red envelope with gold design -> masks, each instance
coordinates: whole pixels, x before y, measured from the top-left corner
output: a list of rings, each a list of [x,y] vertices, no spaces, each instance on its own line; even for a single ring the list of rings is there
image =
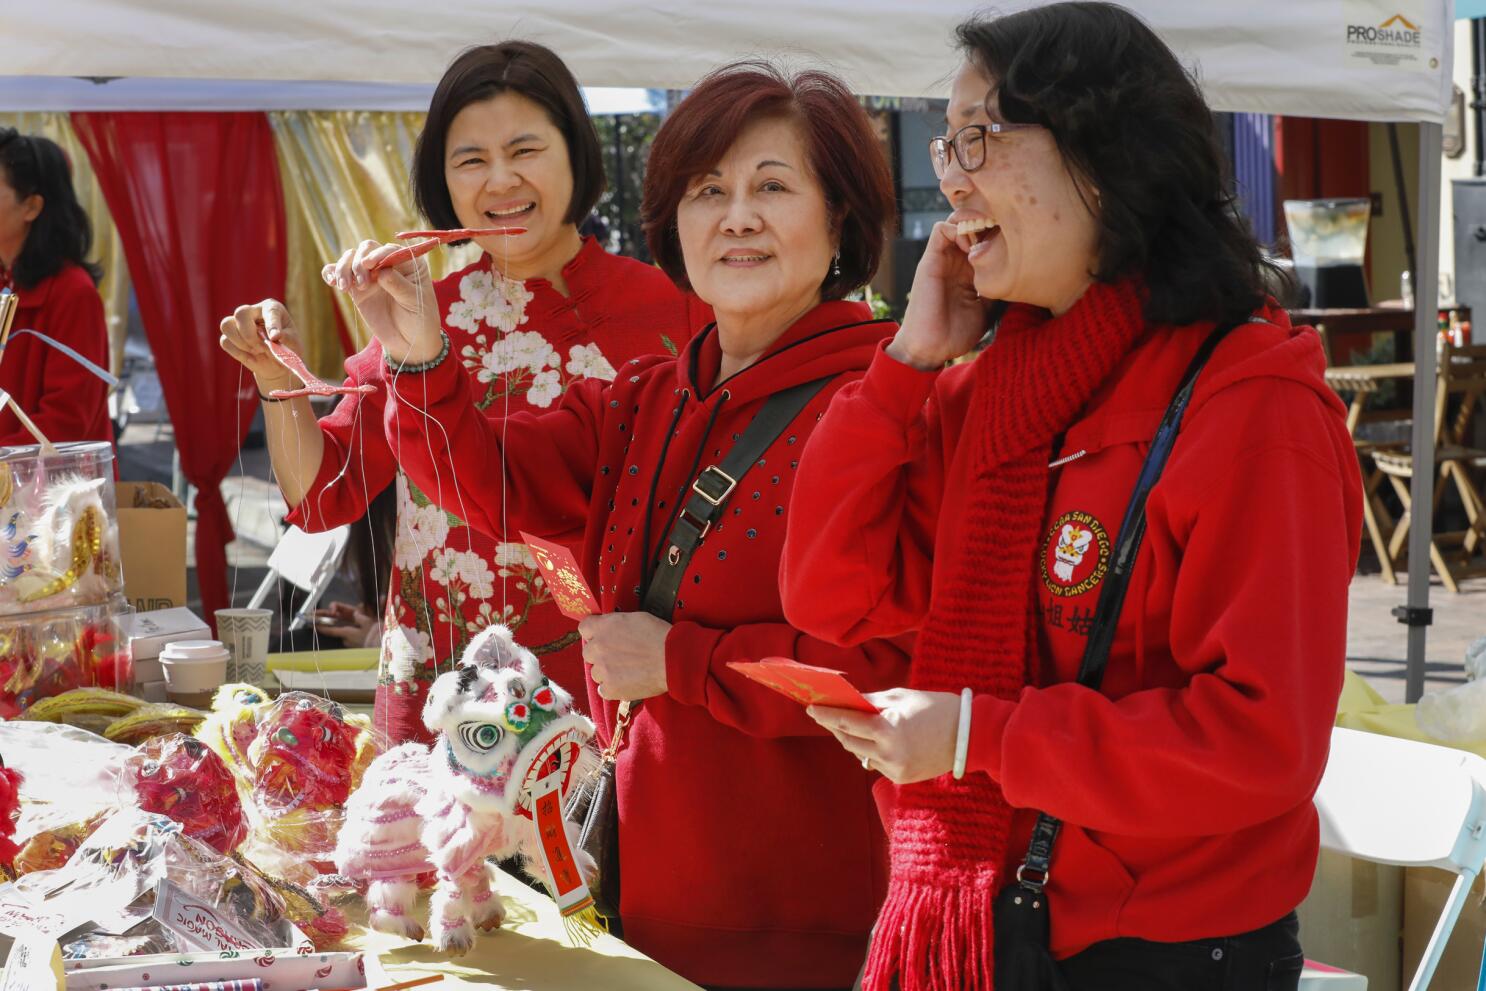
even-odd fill
[[[784,657],[771,657],[755,662],[729,662],[728,666],[747,677],[779,692],[803,705],[817,705],[841,708],[874,714],[881,712],[857,690],[840,671],[808,665]]]
[[[557,608],[566,617],[576,620],[601,612],[599,606],[570,550],[562,545],[535,537],[523,531],[518,533],[522,540],[531,550],[536,561],[538,570],[545,582]]]

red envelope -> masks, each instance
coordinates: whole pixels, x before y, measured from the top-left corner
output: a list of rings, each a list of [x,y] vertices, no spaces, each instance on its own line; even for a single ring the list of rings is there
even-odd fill
[[[857,690],[840,671],[808,665],[784,657],[771,657],[755,662],[729,662],[728,666],[743,675],[781,693],[803,705],[817,705],[841,708],[874,714],[881,712]]]
[[[537,563],[538,568],[559,611],[568,618],[577,620],[600,612],[600,608],[571,552],[565,546],[520,532],[521,539],[530,548]]]

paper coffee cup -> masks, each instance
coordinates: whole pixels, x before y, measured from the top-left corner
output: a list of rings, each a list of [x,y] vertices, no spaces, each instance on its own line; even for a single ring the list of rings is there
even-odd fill
[[[253,608],[228,608],[215,611],[218,635],[232,654],[231,681],[256,685],[264,685],[267,677],[266,663],[273,613],[271,609]]]
[[[229,652],[219,640],[184,640],[166,644],[159,657],[164,676],[167,696],[175,702],[197,708],[208,708],[215,690],[226,681]]]

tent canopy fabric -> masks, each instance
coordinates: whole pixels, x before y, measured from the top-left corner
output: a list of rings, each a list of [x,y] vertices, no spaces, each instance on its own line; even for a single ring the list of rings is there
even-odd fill
[[[125,77],[355,83],[428,86],[462,47],[487,39],[524,36],[553,46],[587,86],[687,88],[711,67],[752,54],[830,68],[867,96],[942,96],[954,66],[953,27],[980,6],[963,0],[922,0],[911,5],[891,0],[762,0],[730,5],[663,0],[641,5],[592,0],[493,5],[481,0],[441,0],[436,12],[389,0],[256,0],[251,4],[202,3],[198,0],[53,0],[47,3],[7,5],[4,34],[23,43],[9,46],[0,73],[12,76]],[[1185,0],[1127,0],[1197,72],[1214,109],[1369,120],[1441,122],[1450,100],[1453,11],[1452,0],[1254,0],[1202,3]],[[354,92],[319,89],[320,109],[341,109]],[[996,4],[1002,12],[1033,5],[1027,0]]]

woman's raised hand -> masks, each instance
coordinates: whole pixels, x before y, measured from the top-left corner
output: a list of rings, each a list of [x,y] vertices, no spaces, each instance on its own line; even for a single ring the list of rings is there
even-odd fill
[[[413,258],[388,267],[378,267],[390,254],[406,251],[407,245],[381,243],[368,240],[344,253],[339,260],[324,267],[322,276],[328,284],[349,294],[372,334],[380,342],[387,357],[393,364],[426,362],[436,358],[442,348],[442,329],[430,271],[423,257]]]
[[[301,384],[292,372],[272,356],[264,339],[276,341],[302,357],[303,347],[293,320],[283,303],[275,299],[266,299],[257,304],[239,306],[232,314],[221,321],[219,343],[223,350],[249,370],[255,377],[260,393],[266,394],[274,390],[298,388]]]
[[[987,328],[987,302],[979,297],[974,286],[974,274],[966,254],[969,246],[958,243],[955,224],[940,222],[935,225],[915,274],[906,311],[898,332],[888,348],[889,353],[898,360],[925,370],[942,368],[944,364],[969,352],[983,336]]]

